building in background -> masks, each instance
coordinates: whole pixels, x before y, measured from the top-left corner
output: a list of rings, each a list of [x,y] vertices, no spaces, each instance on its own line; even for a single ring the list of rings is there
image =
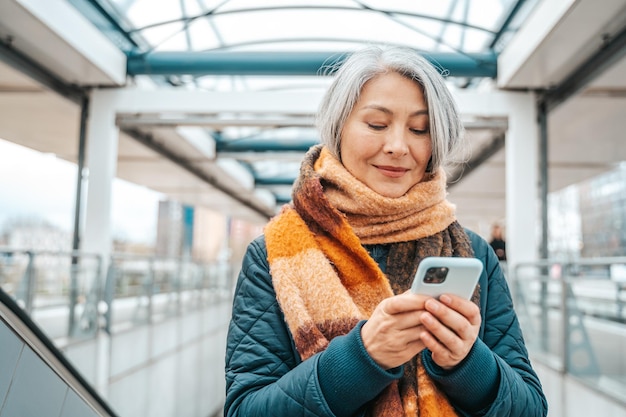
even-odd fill
[[[160,257],[170,258],[177,257],[190,256],[191,252],[191,243],[193,239],[193,207],[183,205],[175,201],[168,200],[159,202],[157,226],[157,234],[155,254]]]
[[[549,206],[550,258],[557,259],[572,260],[584,258],[626,256],[626,163],[622,163],[616,169],[588,180],[553,193],[549,196]]]
[[[581,249],[581,256],[585,258],[600,257],[626,256],[626,163],[621,163],[618,168],[608,173],[604,174],[582,183],[579,188],[582,236],[583,245]]]
[[[262,233],[262,226],[254,225],[242,220],[232,219],[226,215],[203,207],[193,207],[174,201],[169,200],[159,202],[156,245],[155,254],[160,257],[168,258],[189,257],[197,262],[232,261],[236,265],[243,255],[249,242],[257,236]]]

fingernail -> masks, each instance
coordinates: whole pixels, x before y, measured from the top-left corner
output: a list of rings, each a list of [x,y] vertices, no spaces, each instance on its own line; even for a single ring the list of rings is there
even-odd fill
[[[436,311],[439,309],[439,306],[437,302],[433,300],[428,300],[427,302],[427,306],[429,310]]]
[[[440,301],[447,304],[451,303],[452,299],[447,295],[443,295],[440,297]]]

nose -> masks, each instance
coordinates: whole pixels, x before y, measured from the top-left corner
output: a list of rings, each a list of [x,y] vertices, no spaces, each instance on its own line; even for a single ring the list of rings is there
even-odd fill
[[[402,156],[408,153],[408,143],[406,135],[408,133],[405,129],[398,126],[388,130],[387,134],[385,137],[385,141],[383,149],[384,153],[395,156]]]

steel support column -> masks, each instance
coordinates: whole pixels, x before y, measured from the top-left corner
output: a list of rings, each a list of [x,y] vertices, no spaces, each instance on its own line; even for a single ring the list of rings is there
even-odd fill
[[[540,255],[540,259],[547,259],[549,254],[548,251],[548,242],[549,238],[548,227],[548,186],[549,182],[548,171],[548,142],[547,113],[545,101],[539,101],[537,111],[539,130],[539,152],[538,156],[539,184],[539,197],[541,216],[541,240],[539,245]]]
[[[79,251],[80,249],[81,232],[82,194],[84,179],[85,148],[86,144],[86,137],[87,121],[89,113],[89,97],[83,96],[81,104],[81,109],[78,152],[77,159],[77,167],[76,190],[74,217],[74,225],[72,247],[73,251]]]

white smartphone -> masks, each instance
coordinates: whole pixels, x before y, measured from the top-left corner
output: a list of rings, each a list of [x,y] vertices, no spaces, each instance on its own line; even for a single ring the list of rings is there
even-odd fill
[[[411,291],[415,293],[438,297],[442,294],[446,293],[458,295],[466,299],[470,299],[481,274],[483,267],[482,262],[475,258],[445,257],[426,257],[420,263],[416,275],[412,284]]]

